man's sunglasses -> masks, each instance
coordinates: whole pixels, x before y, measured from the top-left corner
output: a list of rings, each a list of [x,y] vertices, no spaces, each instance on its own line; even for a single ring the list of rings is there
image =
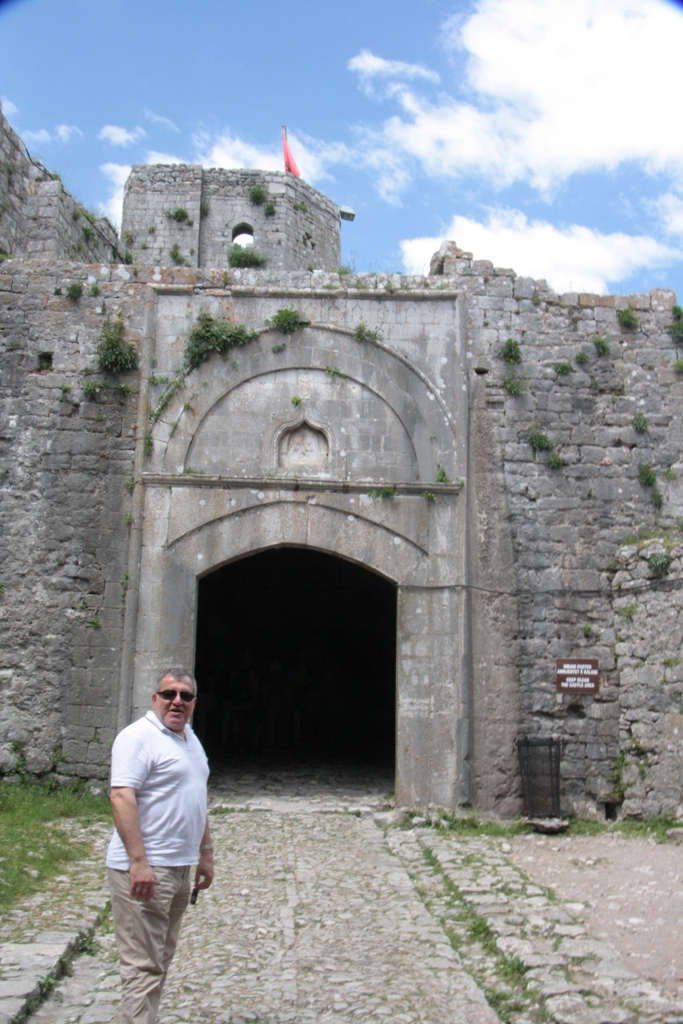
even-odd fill
[[[157,691],[158,695],[167,701],[173,701],[178,694],[184,702],[189,703],[195,699],[195,694],[187,691],[181,691],[174,689],[166,689],[162,691]]]

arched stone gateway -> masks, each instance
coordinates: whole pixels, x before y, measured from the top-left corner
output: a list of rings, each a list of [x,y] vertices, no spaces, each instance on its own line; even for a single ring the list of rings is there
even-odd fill
[[[293,493],[282,500],[277,494],[262,492],[249,496],[255,505],[228,488],[212,497],[214,519],[192,528],[162,550],[143,549],[136,651],[136,680],[132,714],[139,715],[148,704],[148,684],[158,664],[173,659],[193,664],[198,586],[201,577],[241,557],[289,545],[330,553],[378,573],[397,586],[396,747],[397,792],[402,803],[451,805],[456,797],[458,754],[455,732],[463,683],[456,668],[462,664],[462,595],[455,586],[430,587],[426,585],[429,559],[419,542],[419,524],[413,539],[380,521],[377,500],[359,494],[335,495]],[[192,503],[204,514],[206,489],[192,484],[186,487],[150,490],[145,518],[171,522],[178,516],[186,517]],[[393,498],[397,506],[411,498]],[[425,505],[423,516],[425,523],[430,512]]]
[[[277,345],[268,330],[224,361],[214,356],[186,378],[184,386],[154,418],[151,452],[142,475],[139,580],[131,567],[139,602],[130,626],[129,670],[124,664],[120,720],[141,714],[147,705],[149,680],[159,664],[170,659],[195,664],[198,596],[202,579],[243,558],[287,547],[334,556],[382,576],[396,591],[395,745],[397,797],[402,804],[451,806],[470,799],[470,711],[466,587],[465,506],[459,480],[466,472],[465,424],[454,396],[462,373],[454,356],[453,295],[438,295],[429,306],[434,329],[419,344],[444,351],[435,380],[420,365],[419,346],[391,339],[386,305],[369,296],[352,319],[383,322],[383,336],[363,345],[356,340],[348,312],[327,293],[298,302],[306,326]],[[168,377],[180,364],[185,340],[200,311],[260,327],[285,303],[281,295],[255,297],[233,288],[230,295],[197,295],[158,288],[149,307],[149,359],[157,361],[155,373]]]

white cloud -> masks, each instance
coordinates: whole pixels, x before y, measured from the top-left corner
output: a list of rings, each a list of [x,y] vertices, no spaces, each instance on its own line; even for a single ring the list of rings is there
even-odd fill
[[[547,192],[574,172],[613,169],[626,161],[637,161],[648,173],[666,171],[683,179],[683,134],[676,130],[666,98],[680,92],[679,64],[683,41],[683,15],[676,5],[655,0],[480,0],[473,16],[448,20],[442,30],[442,41],[452,59],[455,73],[469,96],[467,102],[449,95],[432,102],[419,95],[416,82],[393,93],[401,108],[399,115],[389,119],[368,141],[379,151],[384,147],[411,156],[427,174],[451,177],[477,173],[502,186],[521,179]]]
[[[217,137],[212,137],[205,133],[192,137],[196,148],[198,161],[205,167],[252,168],[274,171],[284,171],[282,148],[279,142],[271,147],[259,147],[234,136],[227,129]],[[326,144],[306,136],[298,136],[289,132],[288,141],[302,177],[311,184],[329,177],[328,166],[348,158],[348,150],[341,144]]]
[[[51,141],[50,133],[45,129],[40,129],[36,131],[26,130],[22,132],[22,138],[24,142],[38,145],[39,144],[45,144]]]
[[[130,131],[122,127],[111,125],[105,125],[100,131],[98,135],[98,139],[109,142],[110,144],[126,148],[131,145],[140,141],[146,134],[144,130],[139,126]]]
[[[147,151],[144,162],[148,164],[183,164],[191,162],[183,158],[157,151]]]
[[[130,165],[121,165],[114,163],[104,163],[100,168],[112,187],[110,197],[103,206],[104,212],[111,222],[119,229],[121,223],[124,187],[131,170]]]
[[[284,170],[281,148],[277,147],[262,148],[235,137],[227,129],[221,134],[214,138],[205,133],[193,136],[193,142],[196,148],[199,162],[206,167],[241,168],[257,168],[274,171]],[[298,164],[298,153],[295,158]]]
[[[18,109],[14,103],[5,97],[0,97],[0,101],[4,115],[8,118],[18,114]]]
[[[661,196],[656,202],[652,204],[659,218],[666,233],[671,235],[678,236],[683,242],[683,199],[679,196],[673,193],[668,193]]]
[[[374,94],[373,83],[377,78],[391,84],[386,85],[383,91],[384,96],[391,95],[400,88],[399,82],[406,80],[415,80],[419,79],[439,84],[440,78],[437,73],[420,65],[394,60],[389,60],[376,56],[367,50],[363,51],[348,61],[347,69],[359,73],[361,88],[370,95]]]
[[[83,137],[83,132],[77,126],[73,125],[60,124],[55,127],[54,135],[52,135],[45,129],[40,129],[36,131],[26,130],[22,132],[22,138],[27,143],[39,145],[46,144],[56,141],[65,144],[69,143],[74,136],[78,136]]]
[[[580,225],[558,228],[545,221],[529,221],[521,211],[507,209],[491,210],[485,223],[457,215],[442,237],[408,239],[400,242],[406,272],[414,274],[426,273],[430,259],[445,238],[454,239],[461,248],[473,252],[476,259],[490,259],[496,266],[513,267],[518,273],[539,279],[544,278],[558,292],[576,290],[605,294],[609,283],[618,282],[636,272],[683,259],[683,252],[668,247],[648,236],[632,236],[621,233],[604,234]]]
[[[58,140],[63,143],[68,143],[73,136],[78,136],[83,137],[83,133],[78,126],[62,124],[57,126],[55,130]]]
[[[144,109],[144,116],[151,122],[166,128],[179,134],[180,130],[172,120],[161,115],[159,115],[148,109]]]

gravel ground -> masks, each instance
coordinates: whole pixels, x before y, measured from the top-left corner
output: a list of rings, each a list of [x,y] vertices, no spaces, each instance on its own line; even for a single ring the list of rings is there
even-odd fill
[[[618,833],[592,837],[555,837],[527,836],[511,839],[506,856],[538,884],[550,887],[593,936],[610,941],[630,968],[645,977],[654,979],[672,995],[683,996],[683,846],[676,843],[659,844],[642,838],[625,838]]]

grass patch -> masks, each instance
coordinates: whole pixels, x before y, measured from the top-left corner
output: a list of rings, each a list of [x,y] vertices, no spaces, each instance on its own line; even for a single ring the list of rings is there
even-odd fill
[[[266,322],[270,327],[279,331],[284,334],[291,334],[307,325],[307,321],[302,320],[300,314],[294,308],[281,308]]]
[[[98,379],[89,379],[81,382],[81,389],[86,396],[90,399],[96,398],[100,393],[108,388],[108,383],[106,380]]]
[[[482,835],[494,837],[506,837],[529,834],[532,829],[523,818],[510,819],[505,821],[481,818],[474,812],[463,815],[441,809],[434,818],[434,822],[438,821],[440,830],[445,832],[463,836],[473,836]],[[427,824],[432,825],[432,819],[427,815]],[[406,827],[412,827],[409,820]]]
[[[178,266],[181,266],[185,264],[185,260],[181,253],[177,242],[174,242],[173,246],[169,249],[169,254],[174,263]]]
[[[648,560],[649,569],[658,577],[664,576],[668,573],[671,562],[670,556],[664,554],[654,553]]]
[[[484,918],[478,914],[467,905],[458,887],[445,873],[432,851],[422,846],[424,860],[438,877],[453,906],[457,907],[458,917],[457,922],[449,918],[442,918],[441,923],[454,949],[463,955],[462,940],[460,930],[464,925],[467,943],[478,944],[495,963],[493,973],[488,965],[475,966],[472,962],[466,968],[483,990],[487,1001],[504,1022],[508,1020],[510,1014],[518,1014],[528,1009],[529,995],[526,991],[526,969],[520,958],[500,953],[497,946],[495,934]],[[422,898],[428,905],[430,896],[423,892]],[[507,987],[494,987],[498,982]]]
[[[630,330],[634,330],[638,328],[639,324],[634,312],[633,308],[629,305],[626,309],[618,310],[617,317],[619,324],[623,329]]]
[[[555,446],[548,436],[540,431],[536,423],[533,428],[526,433],[526,438],[527,442],[532,448],[534,462],[539,451],[552,451]]]
[[[683,519],[679,521],[678,532],[672,528],[663,528],[651,527],[639,529],[633,534],[629,534],[620,542],[619,546],[636,546],[639,550],[651,541],[655,539],[662,543],[668,553],[681,543],[679,534],[683,533]]]
[[[64,819],[79,819],[86,825],[96,821],[105,821],[110,818],[109,801],[103,796],[95,796],[83,786],[77,785],[60,788],[46,780],[37,782],[28,781],[17,784],[0,783],[0,913],[5,913],[19,900],[45,888],[47,881],[64,870],[65,864],[75,862],[90,854],[90,844],[72,839],[66,831],[47,823],[56,823]]]
[[[177,223],[191,225],[192,221],[187,210],[181,206],[169,213],[169,217],[173,219]],[[127,244],[131,244],[128,240],[124,238]]]
[[[249,190],[249,200],[252,205],[261,206],[267,201],[268,195],[264,187],[259,184],[254,184]]]
[[[520,363],[522,360],[522,355],[519,343],[514,338],[508,338],[502,347],[500,354],[500,358],[510,365]]]
[[[513,396],[520,396],[525,390],[525,378],[516,376],[510,369],[504,375],[501,381],[501,386],[506,393]]]
[[[96,350],[99,368],[103,372],[119,373],[131,371],[137,368],[138,362],[138,354],[133,345],[123,339],[124,326],[122,314],[112,321],[110,314],[108,312],[101,334],[101,339]]]
[[[582,836],[592,836],[618,832],[627,838],[652,838],[659,844],[670,840],[666,832],[673,827],[680,827],[680,820],[671,815],[665,814],[641,820],[627,819],[617,822],[585,821],[570,819],[570,823],[565,835]]]
[[[228,259],[229,266],[233,268],[240,268],[259,267],[266,263],[266,257],[257,252],[252,246],[243,247],[237,243],[233,243]]]
[[[324,373],[328,376],[330,380],[334,382],[337,378],[344,379],[348,376],[341,371],[338,367],[329,365],[325,367]]]
[[[190,333],[184,356],[184,366],[189,371],[197,368],[215,353],[224,355],[232,348],[245,346],[258,337],[258,332],[247,328],[243,325],[224,320],[216,320],[208,313],[203,311],[198,314],[198,324]]]
[[[367,326],[363,320],[361,320],[354,330],[354,338],[358,343],[375,342],[379,336],[379,330],[372,329]]]

